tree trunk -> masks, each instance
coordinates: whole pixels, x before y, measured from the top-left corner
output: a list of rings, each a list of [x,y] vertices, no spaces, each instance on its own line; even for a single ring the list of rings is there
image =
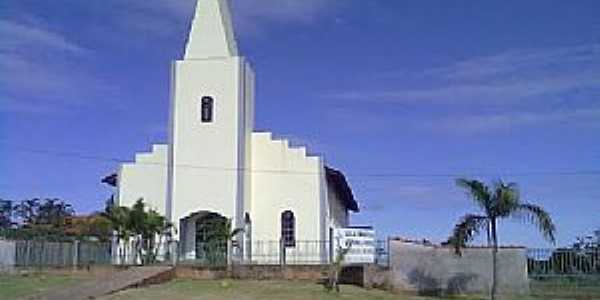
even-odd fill
[[[491,296],[491,300],[495,300],[497,292],[497,261],[498,245],[496,219],[494,218],[491,222],[492,244],[493,242],[492,257],[492,281]]]

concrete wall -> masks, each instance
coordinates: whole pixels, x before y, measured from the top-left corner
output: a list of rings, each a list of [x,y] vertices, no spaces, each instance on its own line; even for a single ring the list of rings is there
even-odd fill
[[[461,257],[457,256],[451,248],[427,246],[399,241],[390,241],[390,283],[394,289],[401,290],[414,291],[424,294],[486,293],[491,290],[492,266],[492,253],[490,248],[474,248],[464,249]],[[526,252],[526,248],[501,248],[498,254],[498,292],[502,294],[525,294],[529,292]]]
[[[16,242],[0,240],[0,273],[11,272],[13,271],[16,263]]]
[[[327,277],[329,265],[296,265],[283,267],[271,265],[240,265],[234,267],[229,271],[225,268],[215,268],[184,266],[176,266],[175,273],[176,278],[200,280],[209,280],[231,278],[250,280],[304,280],[317,281]]]

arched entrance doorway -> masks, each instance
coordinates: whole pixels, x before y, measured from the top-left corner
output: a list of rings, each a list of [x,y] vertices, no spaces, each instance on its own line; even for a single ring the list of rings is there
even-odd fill
[[[201,216],[196,220],[195,229],[195,258],[200,262],[211,265],[227,265],[227,254],[228,242],[231,230],[230,220],[216,213],[208,213]]]

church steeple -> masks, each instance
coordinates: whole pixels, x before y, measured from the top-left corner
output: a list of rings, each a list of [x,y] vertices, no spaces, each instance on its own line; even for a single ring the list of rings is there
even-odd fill
[[[185,60],[203,59],[217,57],[227,57],[238,56],[238,52],[232,25],[228,0],[197,0],[196,10],[188,40],[184,57]]]

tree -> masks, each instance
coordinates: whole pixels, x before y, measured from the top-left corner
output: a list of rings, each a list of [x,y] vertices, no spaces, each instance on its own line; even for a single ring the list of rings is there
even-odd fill
[[[62,228],[65,224],[66,218],[74,215],[74,211],[71,205],[62,200],[54,198],[49,198],[42,200],[38,198],[34,198],[32,199],[27,199],[22,201],[15,207],[16,213],[22,221],[24,227],[29,228],[37,227],[56,228]]]
[[[149,264],[154,262],[164,236],[170,233],[172,226],[166,219],[153,209],[148,209],[144,203],[143,199],[139,199],[131,208],[114,206],[108,207],[104,216],[111,222],[113,230],[116,232],[118,241],[128,243],[133,240],[134,246],[134,262],[141,258],[143,264]],[[121,254],[121,262],[126,260],[126,246]],[[157,247],[156,241],[158,237],[159,242]]]
[[[205,241],[202,245],[202,251],[205,256],[204,258],[209,265],[225,265],[231,257],[232,246],[234,238],[245,230],[241,228],[233,229],[231,220],[223,217],[217,214],[209,214],[202,219],[202,225],[205,236]]]
[[[455,227],[449,241],[455,248],[456,254],[461,255],[461,249],[477,235],[483,231],[489,232],[489,237],[492,247],[492,283],[491,296],[492,300],[496,299],[497,287],[497,264],[498,242],[497,228],[499,220],[511,217],[521,218],[536,225],[545,238],[550,242],[555,243],[555,226],[550,216],[544,209],[537,205],[521,202],[518,186],[514,183],[505,183],[501,181],[495,182],[491,188],[478,180],[458,179],[456,184],[466,190],[476,204],[482,212],[482,214],[468,214],[463,217]]]
[[[344,261],[346,256],[351,249],[353,243],[349,242],[346,247],[342,247],[340,244],[337,248],[337,253],[334,261],[332,261],[328,275],[328,279],[325,285],[325,287],[328,292],[334,290],[338,293],[340,292],[339,283],[339,277],[342,270]]]
[[[129,242],[131,236],[130,223],[129,219],[130,215],[130,209],[126,207],[110,206],[107,210],[103,215],[111,222],[112,228],[116,234],[116,239],[119,244]],[[127,254],[127,247],[125,246],[120,254],[120,261],[123,262],[126,260]]]
[[[54,228],[60,228],[64,227],[66,222],[66,218],[74,215],[74,211],[71,205],[59,199],[46,199],[40,203],[35,221],[35,225],[43,225],[48,226]]]
[[[14,225],[13,218],[13,208],[12,201],[0,199],[0,230],[4,230],[9,229]]]
[[[40,204],[41,200],[38,198],[32,198],[34,199],[29,199],[21,201],[20,203],[16,205],[15,210],[16,214],[20,219],[24,227],[33,226],[36,222],[38,214]]]
[[[67,223],[65,229],[66,234],[79,240],[97,240],[103,242],[110,242],[113,235],[112,224],[110,220],[105,216],[99,213],[95,213],[87,216],[74,216],[67,219]]]

